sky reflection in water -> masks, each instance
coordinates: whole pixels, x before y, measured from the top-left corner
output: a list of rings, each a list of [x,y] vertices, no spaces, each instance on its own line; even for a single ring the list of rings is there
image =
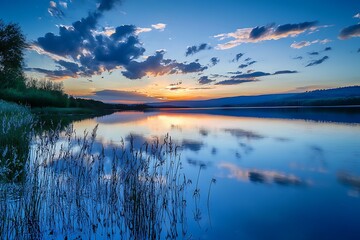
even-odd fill
[[[207,211],[207,206],[202,206],[202,217],[198,224],[189,224],[189,232],[202,239],[241,239],[354,239],[360,237],[360,231],[357,224],[360,211],[360,125],[348,119],[343,123],[335,123],[296,119],[263,118],[221,115],[190,112],[120,112],[106,116],[74,123],[77,133],[99,124],[98,140],[107,145],[117,144],[124,140],[126,145],[131,134],[139,145],[157,137],[161,139],[167,132],[176,143],[182,146],[182,158],[185,174],[195,182],[200,170],[199,185],[203,199],[207,197],[209,185],[212,178],[217,180],[211,190],[210,209],[211,223]],[[193,209],[190,205],[188,214],[194,214]]]

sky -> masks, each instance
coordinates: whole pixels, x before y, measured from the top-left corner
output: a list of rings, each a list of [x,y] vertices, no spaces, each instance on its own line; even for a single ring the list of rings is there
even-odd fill
[[[27,76],[42,79],[48,79],[63,83],[65,92],[73,96],[91,98],[107,102],[137,103],[176,100],[198,100],[233,96],[296,92],[355,85],[360,85],[360,0],[322,0],[312,1],[304,0],[244,1],[240,0],[204,1],[184,0],[180,1],[158,0],[38,0],[31,1],[21,0],[1,0],[0,17],[5,23],[13,22],[19,24],[30,45],[25,55],[25,70]]]

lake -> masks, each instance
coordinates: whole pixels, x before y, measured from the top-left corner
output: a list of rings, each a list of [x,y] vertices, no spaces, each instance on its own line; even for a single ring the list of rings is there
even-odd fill
[[[181,159],[186,176],[192,180],[192,185],[196,184],[197,178],[200,191],[200,201],[194,199],[190,190],[187,209],[188,227],[188,235],[196,239],[360,239],[359,217],[360,213],[360,137],[359,110],[345,110],[257,109],[197,110],[181,109],[145,112],[119,112],[106,116],[75,122],[73,127],[79,132],[93,128],[98,124],[97,139],[104,145],[115,145],[132,135],[139,147],[145,140],[150,141],[155,138],[161,139],[167,132],[176,144],[182,146]]]
[[[209,239],[360,239],[359,217],[360,211],[360,108],[290,108],[242,109],[230,108],[226,109],[166,109],[141,112],[131,111],[114,113],[109,115],[85,119],[79,116],[72,124],[78,138],[70,141],[68,130],[55,137],[39,137],[33,141],[30,153],[31,159],[54,158],[37,165],[31,161],[27,166],[30,185],[23,190],[0,184],[0,197],[9,199],[8,205],[2,207],[16,218],[29,217],[27,210],[16,212],[22,204],[38,210],[34,216],[30,214],[30,219],[36,219],[36,229],[28,230],[39,233],[38,237],[53,239],[68,239],[84,238],[99,239],[104,238],[129,239],[139,226],[154,234],[141,233],[148,238]],[[154,155],[164,164],[156,174],[144,174],[151,166]],[[138,150],[148,148],[144,143],[167,142],[165,150]],[[124,161],[121,155],[113,154],[120,148],[130,149],[130,161]],[[149,159],[144,170],[139,171],[139,166],[133,163],[139,158]],[[50,145],[45,151],[37,149],[39,142]],[[81,144],[84,134],[89,137],[91,144]],[[31,199],[39,196],[40,205]],[[6,223],[4,229],[11,229],[11,223]],[[9,192],[19,197],[9,197]],[[66,152],[56,157],[61,150]],[[97,127],[96,134],[90,132]],[[17,198],[25,198],[18,203]],[[19,194],[22,190],[28,194]],[[172,148],[172,143],[179,148]],[[68,147],[65,141],[69,138]],[[125,233],[121,229],[129,229]],[[123,182],[117,185],[115,181]]]

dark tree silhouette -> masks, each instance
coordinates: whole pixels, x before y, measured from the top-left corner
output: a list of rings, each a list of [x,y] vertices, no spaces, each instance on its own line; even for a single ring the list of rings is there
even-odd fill
[[[27,46],[26,40],[24,35],[21,30],[18,24],[11,23],[6,25],[0,18],[0,80],[1,88],[19,88],[25,86],[25,80],[22,69],[23,61],[24,51]]]

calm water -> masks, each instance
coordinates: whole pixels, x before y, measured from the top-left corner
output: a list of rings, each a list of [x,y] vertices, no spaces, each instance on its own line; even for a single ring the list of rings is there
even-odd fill
[[[130,134],[135,138],[135,145],[141,146],[143,142],[162,137],[168,133],[176,143],[182,147],[181,158],[186,176],[191,179],[193,188],[197,183],[200,190],[200,199],[192,197],[191,187],[188,193],[187,218],[187,230],[194,239],[360,239],[360,116],[359,112],[337,110],[333,111],[263,110],[185,110],[153,112],[120,112],[105,116],[73,123],[76,131],[92,130],[98,123],[97,140],[109,148],[129,139]],[[213,179],[217,179],[215,184],[210,184]]]

